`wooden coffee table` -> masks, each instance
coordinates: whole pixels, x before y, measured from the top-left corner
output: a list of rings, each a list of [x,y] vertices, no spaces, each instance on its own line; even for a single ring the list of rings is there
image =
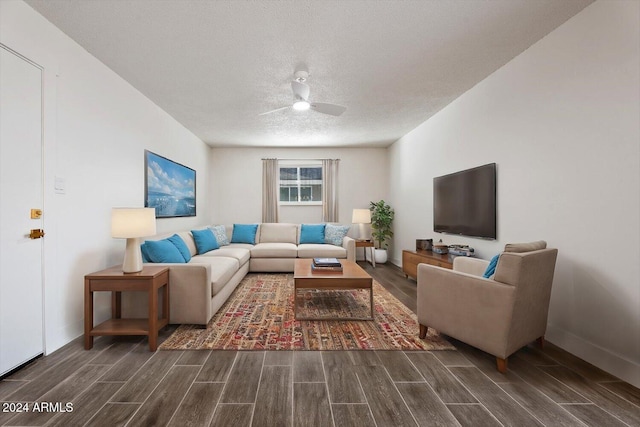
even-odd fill
[[[374,308],[372,278],[359,266],[355,262],[346,260],[340,260],[343,267],[343,272],[322,272],[312,271],[311,267],[312,259],[296,259],[294,269],[294,318],[297,320],[373,320],[374,314],[373,315]],[[298,317],[297,313],[298,301],[298,289],[320,289],[335,290],[368,289],[370,292],[370,317],[351,317],[347,318],[333,317]]]

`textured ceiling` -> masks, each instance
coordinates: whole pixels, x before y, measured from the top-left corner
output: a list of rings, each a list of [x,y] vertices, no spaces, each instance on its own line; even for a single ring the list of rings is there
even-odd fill
[[[277,147],[388,146],[588,5],[592,0],[504,0],[342,1],[302,0],[288,1],[92,0],[27,0],[28,4],[211,146],[272,146]],[[304,63],[310,72],[311,101],[343,104],[348,110],[338,118],[313,111],[299,112],[287,109],[263,116],[258,114],[292,104],[291,82],[295,68]]]

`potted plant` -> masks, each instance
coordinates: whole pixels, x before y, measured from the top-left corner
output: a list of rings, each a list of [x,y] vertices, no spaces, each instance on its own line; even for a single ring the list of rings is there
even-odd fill
[[[372,233],[375,242],[377,242],[377,247],[375,250],[375,263],[384,263],[388,260],[386,240],[393,236],[393,232],[391,227],[394,216],[394,210],[383,200],[376,202],[370,202]]]

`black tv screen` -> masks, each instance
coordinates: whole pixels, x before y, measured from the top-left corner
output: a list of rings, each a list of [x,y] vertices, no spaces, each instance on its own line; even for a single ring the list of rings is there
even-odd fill
[[[496,239],[496,163],[486,165],[434,178],[433,183],[433,209],[434,231],[483,238]]]

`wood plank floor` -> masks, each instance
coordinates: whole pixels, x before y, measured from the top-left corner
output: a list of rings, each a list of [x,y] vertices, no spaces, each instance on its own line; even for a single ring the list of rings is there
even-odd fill
[[[510,358],[508,374],[504,375],[496,371],[493,357],[455,340],[456,351],[415,352],[381,351],[279,352],[246,351],[168,351],[148,352],[147,339],[100,337],[91,351],[84,351],[80,337],[59,350],[28,365],[0,382],[0,425],[9,426],[306,426],[596,426],[640,426],[640,390],[550,344],[541,351],[534,345],[524,348]],[[415,312],[416,281],[406,279],[397,266],[383,265],[376,268],[360,263],[371,275]],[[162,331],[161,341],[170,335],[175,327],[169,327]],[[19,404],[29,403],[29,412],[18,412]]]

